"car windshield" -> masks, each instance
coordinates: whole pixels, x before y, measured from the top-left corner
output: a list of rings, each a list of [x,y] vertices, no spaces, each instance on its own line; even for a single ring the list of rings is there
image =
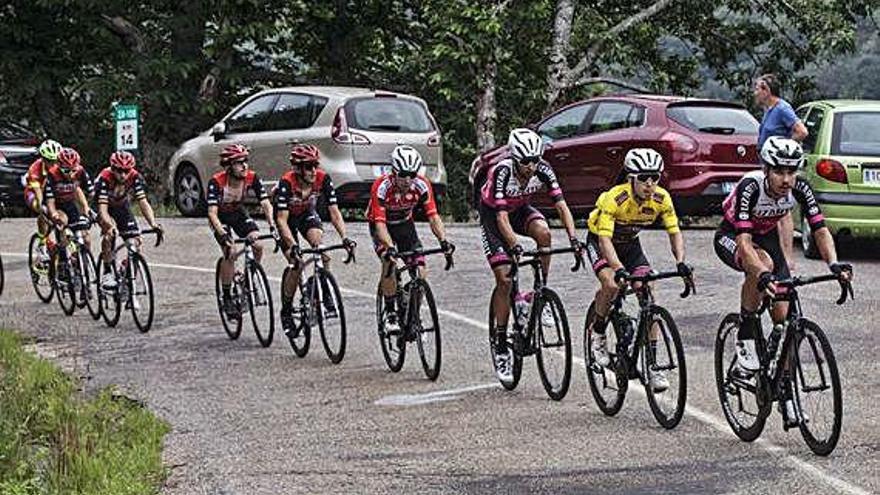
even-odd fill
[[[669,106],[666,113],[670,119],[694,131],[717,134],[758,134],[759,125],[756,119],[743,108],[720,106],[708,104],[704,105],[693,105]]]
[[[831,154],[838,155],[880,156],[880,112],[847,112],[835,114]]]
[[[416,101],[400,98],[380,97],[357,99],[346,105],[346,115],[352,128],[378,131],[408,133],[422,133],[434,131],[434,126],[424,106]]]

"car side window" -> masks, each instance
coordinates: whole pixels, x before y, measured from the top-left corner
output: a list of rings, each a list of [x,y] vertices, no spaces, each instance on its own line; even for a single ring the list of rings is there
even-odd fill
[[[314,122],[327,102],[327,98],[313,96],[301,94],[286,93],[280,96],[269,119],[267,128],[270,130],[280,130],[303,129],[310,127]]]
[[[589,104],[585,104],[570,108],[565,110],[545,120],[538,128],[537,132],[546,139],[553,140],[569,138],[582,133],[583,123],[585,119],[595,105]]]
[[[630,115],[633,110],[633,105],[620,102],[602,102],[599,105],[591,121],[588,129],[588,133],[595,133],[623,129],[631,126],[630,121]]]
[[[274,94],[259,97],[248,103],[240,109],[226,121],[227,127],[227,131],[231,133],[244,133],[261,131],[266,129],[266,124],[267,118],[271,111],[278,96]]]
[[[804,122],[808,132],[808,134],[802,144],[805,153],[812,154],[814,150],[818,137],[819,132],[825,115],[824,109],[820,108],[814,108],[808,115]]]

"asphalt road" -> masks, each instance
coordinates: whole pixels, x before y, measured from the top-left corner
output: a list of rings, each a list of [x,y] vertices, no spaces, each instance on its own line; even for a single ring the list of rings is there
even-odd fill
[[[807,315],[821,324],[829,334],[842,373],[845,415],[842,439],[829,458],[814,457],[795,430],[783,433],[779,414],[773,413],[759,442],[741,443],[725,423],[715,389],[712,356],[715,332],[723,314],[738,309],[739,277],[720,263],[711,248],[711,231],[686,231],[689,260],[697,270],[699,295],[679,300],[680,283],[673,280],[659,285],[658,298],[675,316],[684,339],[689,377],[687,414],[675,430],[667,431],[655,423],[643,394],[633,381],[623,410],[614,418],[605,417],[596,407],[587,387],[582,361],[576,358],[571,389],[563,402],[550,401],[542,389],[533,358],[526,359],[522,384],[512,393],[498,387],[489,358],[485,324],[492,278],[481,252],[478,227],[450,226],[448,235],[458,246],[454,271],[442,272],[442,257],[430,260],[430,281],[442,312],[443,366],[438,382],[425,381],[414,352],[400,373],[388,372],[376,337],[373,295],[379,270],[363,223],[349,226],[360,245],[357,265],[334,268],[343,289],[349,325],[347,354],[340,365],[331,365],[318,344],[305,359],[295,358],[279,330],[272,348],[262,349],[247,324],[239,341],[229,341],[222,329],[214,301],[213,268],[218,251],[203,219],[165,219],[169,243],[147,251],[158,296],[156,322],[148,334],[138,333],[128,313],[114,330],[92,321],[85,312],[64,318],[55,300],[48,306],[37,301],[28,279],[24,252],[34,221],[8,218],[1,223],[0,247],[6,272],[6,288],[0,300],[0,325],[38,337],[40,350],[86,380],[88,390],[112,384],[141,401],[174,426],[166,441],[165,457],[171,473],[164,494],[407,493],[868,493],[880,491],[880,426],[876,409],[880,379],[877,351],[880,310],[874,286],[880,265],[870,252],[855,253],[856,301],[836,307],[836,285],[812,286],[800,293]],[[570,274],[568,256],[556,259],[550,283],[562,294],[571,322],[576,356],[582,356],[583,318],[597,283],[588,272]],[[665,233],[643,232],[643,245],[658,269],[672,265]],[[265,263],[276,293],[284,261],[275,253]],[[824,265],[798,256],[798,273],[824,273]],[[425,239],[430,236],[426,225],[419,225]],[[564,242],[563,232],[556,231],[557,242]]]

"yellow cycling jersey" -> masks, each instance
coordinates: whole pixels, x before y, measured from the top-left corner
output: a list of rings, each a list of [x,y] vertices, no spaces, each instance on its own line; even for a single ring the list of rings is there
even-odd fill
[[[670,194],[661,187],[657,186],[652,196],[640,202],[636,200],[630,183],[624,183],[616,186],[601,194],[587,221],[589,232],[601,237],[612,237],[613,242],[625,242],[634,239],[643,227],[653,224],[658,217],[662,219],[662,224],[669,234],[680,232],[678,219],[674,210]]]

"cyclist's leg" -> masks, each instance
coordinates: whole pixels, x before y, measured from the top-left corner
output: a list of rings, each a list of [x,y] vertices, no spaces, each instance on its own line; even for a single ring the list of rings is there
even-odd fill
[[[596,290],[594,310],[597,318],[594,327],[594,331],[604,334],[608,312],[611,304],[618,291],[618,287],[614,280],[614,271],[608,266],[608,262],[602,255],[598,243],[598,239],[595,234],[589,233],[586,239],[586,251],[594,273],[599,281],[601,286]]]
[[[282,291],[282,312],[289,310],[296,294],[302,270],[302,266],[297,266],[294,268],[292,264],[294,260],[290,256],[289,250],[294,246],[283,245],[284,252],[287,259],[291,266],[286,272],[286,277],[283,282]],[[297,217],[288,214],[287,223],[288,227],[293,237],[293,241],[294,245],[299,245],[300,223]]]
[[[256,223],[243,208],[241,208],[232,212],[230,225],[237,236],[241,238],[248,238],[255,241],[259,234],[259,229]],[[262,261],[263,248],[261,242],[254,242],[252,245],[255,259],[258,263]]]
[[[505,343],[506,332],[510,310],[509,304],[511,288],[511,281],[509,276],[511,260],[507,253],[501,236],[497,228],[497,214],[492,210],[481,206],[479,215],[481,224],[481,235],[483,250],[493,274],[495,281],[495,289],[493,293],[492,305],[494,312],[496,345]]]
[[[385,299],[385,307],[390,309],[394,307],[395,303],[394,298],[397,289],[395,276],[393,272],[386,278],[386,274],[393,264],[393,260],[385,260],[383,256],[385,248],[383,244],[378,239],[376,233],[376,228],[374,224],[370,222],[369,229],[373,241],[374,249],[379,259],[381,264],[379,281],[382,294]],[[392,231],[391,226],[386,225],[392,238],[392,241],[396,243]]]
[[[784,254],[781,248],[778,232],[775,229],[769,233],[755,238],[756,244],[767,253],[771,260],[773,268],[772,273],[778,279],[783,279],[790,278],[791,274]],[[770,313],[774,323],[780,323],[784,321],[787,315],[789,303],[786,301],[779,301],[772,306]]]
[[[221,249],[223,259],[220,264],[220,274],[221,284],[223,291],[223,295],[226,299],[230,297],[230,292],[234,271],[234,261],[232,258],[234,247],[229,247],[222,243],[219,236],[215,234],[215,238]],[[231,228],[234,230],[236,219],[234,212],[227,212],[219,211],[218,218],[227,231]]]
[[[549,227],[544,217],[538,210],[528,204],[516,210],[513,215],[511,221],[512,226],[517,234],[524,234],[534,239],[538,248],[550,249],[552,239]],[[549,271],[551,256],[541,256],[542,271],[545,279]]]

